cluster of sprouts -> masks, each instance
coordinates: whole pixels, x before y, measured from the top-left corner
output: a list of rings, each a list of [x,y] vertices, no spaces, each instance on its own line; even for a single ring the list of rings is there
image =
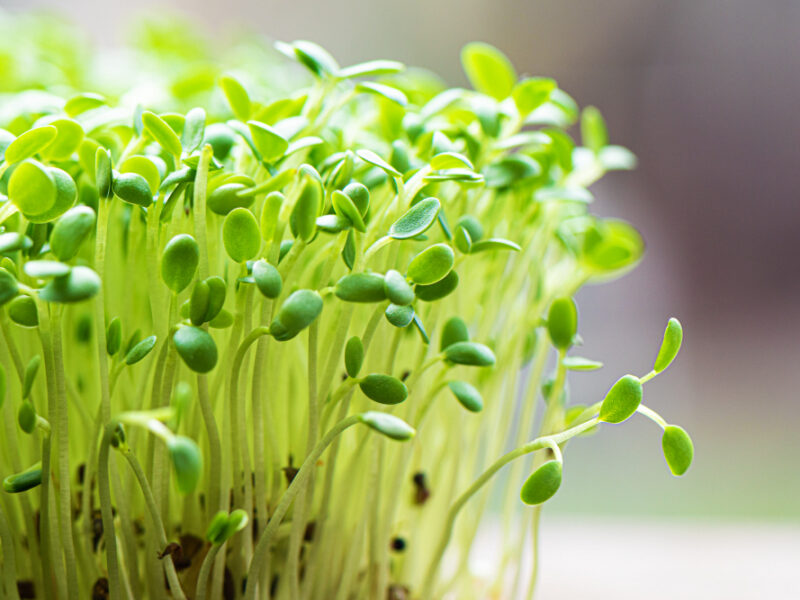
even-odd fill
[[[140,85],[79,88],[62,54],[0,95],[0,401],[2,405],[0,523],[2,598],[107,598],[426,599],[532,595],[536,578],[504,588],[538,522],[541,507],[560,487],[566,442],[639,413],[662,426],[664,455],[673,474],[684,474],[692,459],[692,444],[685,432],[642,404],[642,385],[670,365],[681,345],[682,327],[670,319],[658,357],[646,376],[623,375],[598,402],[571,403],[566,393],[567,374],[602,366],[573,352],[579,341],[574,293],[586,282],[614,279],[636,265],[644,249],[639,233],[623,221],[592,216],[589,186],[609,170],[632,168],[631,152],[608,143],[603,119],[595,108],[580,108],[551,78],[519,77],[504,55],[481,42],[465,46],[461,58],[472,89],[447,89],[432,75],[386,59],[342,67],[321,47],[304,40],[255,52],[265,63],[228,63],[182,54],[177,41],[152,42],[170,30],[153,26],[140,65],[163,64],[164,71],[146,71],[159,93]],[[466,559],[486,512],[494,474],[510,462],[511,489],[500,490],[506,521],[502,561],[495,581],[475,581]],[[38,48],[69,44],[62,32]]]

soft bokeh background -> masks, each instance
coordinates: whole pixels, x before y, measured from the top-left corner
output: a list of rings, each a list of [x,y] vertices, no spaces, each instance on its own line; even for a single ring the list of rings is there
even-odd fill
[[[571,446],[564,487],[548,507],[544,532],[545,560],[540,598],[800,598],[800,591],[789,575],[800,559],[800,402],[796,385],[800,360],[800,279],[797,275],[800,202],[800,3],[795,0],[605,0],[403,0],[274,1],[260,0],[170,0],[115,3],[69,0],[69,13],[103,45],[119,44],[133,15],[148,7],[184,11],[202,27],[222,36],[241,22],[274,39],[308,38],[325,46],[344,64],[382,57],[431,68],[453,84],[465,84],[458,53],[465,42],[483,39],[507,52],[520,72],[552,76],[581,103],[598,105],[607,118],[612,141],[632,148],[642,161],[636,173],[615,174],[596,187],[598,213],[623,216],[641,229],[649,248],[640,268],[611,285],[586,288],[580,293],[581,329],[586,344],[582,354],[606,362],[603,371],[573,376],[572,395],[594,401],[621,373],[648,371],[668,316],[679,316],[686,330],[684,350],[670,371],[647,386],[648,403],[693,433],[697,462],[682,480],[674,480],[664,466],[656,426],[642,419]],[[66,10],[62,0],[0,0],[0,5],[15,11],[43,6]],[[632,575],[621,580],[617,565],[631,560]]]

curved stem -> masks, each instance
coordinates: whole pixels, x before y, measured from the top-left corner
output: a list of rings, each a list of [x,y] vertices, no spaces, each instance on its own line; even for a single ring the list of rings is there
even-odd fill
[[[455,502],[451,507],[449,511],[444,531],[433,560],[429,566],[425,579],[422,596],[424,598],[432,598],[431,594],[436,572],[452,535],[455,522],[460,510],[501,468],[510,462],[522,456],[550,446],[550,444],[561,444],[596,425],[601,421],[596,417],[588,421],[559,433],[538,438],[502,456],[489,467]]]
[[[207,505],[207,514],[212,515],[223,508],[224,501],[222,497],[220,480],[221,472],[221,439],[209,397],[207,376],[203,374],[197,374],[198,400],[208,436],[210,456],[210,470],[209,495]]]
[[[142,469],[136,457],[130,448],[126,448],[123,453],[134,473],[144,495],[146,504],[154,527],[159,538],[159,544],[163,550],[168,544],[165,529],[159,512],[155,498]],[[170,556],[166,556],[162,559],[166,575],[173,597],[183,600],[185,600],[185,596],[179,582],[172,558]]]
[[[197,585],[196,600],[205,600],[207,595],[208,587],[208,581],[211,569],[218,554],[223,544],[214,544],[207,553],[202,563],[198,578]]]
[[[657,412],[642,404],[637,407],[637,412],[645,416],[656,423],[664,430],[668,425],[665,419],[658,414]]]
[[[256,584],[261,566],[267,555],[272,539],[298,492],[303,486],[306,479],[310,476],[317,461],[322,454],[338,435],[350,427],[360,422],[359,415],[353,415],[338,422],[323,438],[305,460],[289,486],[283,494],[275,511],[269,521],[255,548],[248,573],[245,595],[246,600],[254,600],[256,596]]]

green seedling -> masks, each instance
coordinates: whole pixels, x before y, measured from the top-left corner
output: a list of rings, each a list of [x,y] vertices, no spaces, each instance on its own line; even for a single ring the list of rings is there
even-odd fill
[[[612,143],[599,110],[580,107],[552,78],[520,77],[504,53],[484,43],[467,44],[461,56],[470,89],[449,88],[426,72],[383,59],[342,67],[323,47],[301,40],[269,47],[249,36],[213,52],[195,28],[164,18],[141,25],[124,67],[135,79],[100,77],[117,54],[93,52],[53,19],[3,15],[0,149],[0,403],[9,421],[0,448],[2,558],[0,596],[16,597],[17,582],[31,582],[37,598],[168,598],[183,599],[478,598],[486,590],[509,599],[538,567],[519,560],[537,540],[539,515],[558,489],[570,446],[625,431],[625,421],[645,416],[660,427],[666,465],[675,476],[688,473],[694,448],[686,432],[642,403],[643,386],[674,363],[684,337],[679,321],[670,319],[654,363],[637,364],[645,376],[623,375],[604,396],[574,398],[571,377],[588,378],[602,363],[579,355],[577,293],[583,284],[613,280],[639,264],[645,244],[632,224],[595,215],[593,184],[607,172],[635,166],[631,152]],[[477,587],[466,565],[478,532],[500,506],[507,521],[502,540],[503,567]],[[492,502],[473,501],[506,466],[503,490],[493,489]],[[401,533],[408,551],[399,556],[389,542]]]

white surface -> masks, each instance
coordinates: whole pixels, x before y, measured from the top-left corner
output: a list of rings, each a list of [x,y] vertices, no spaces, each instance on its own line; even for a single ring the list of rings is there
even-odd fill
[[[536,600],[800,600],[800,524],[707,523],[700,521],[638,521],[549,517],[545,514],[542,526],[542,560]],[[473,554],[473,565],[478,572],[490,567],[493,557],[499,555],[498,527],[482,533],[476,546],[482,550]]]

